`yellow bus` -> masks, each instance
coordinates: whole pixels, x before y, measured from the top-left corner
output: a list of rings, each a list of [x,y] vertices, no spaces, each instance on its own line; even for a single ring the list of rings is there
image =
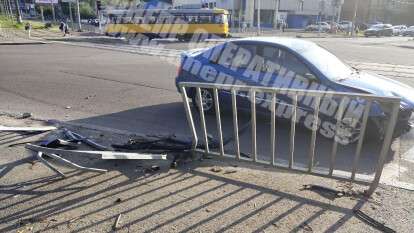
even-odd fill
[[[106,19],[105,33],[108,35],[117,36],[123,35],[130,36],[144,35],[150,39],[157,38],[176,38],[180,40],[187,40],[191,38],[195,35],[197,36],[210,37],[214,35],[221,37],[229,37],[229,11],[222,9],[138,9],[134,10],[110,10],[103,12]]]

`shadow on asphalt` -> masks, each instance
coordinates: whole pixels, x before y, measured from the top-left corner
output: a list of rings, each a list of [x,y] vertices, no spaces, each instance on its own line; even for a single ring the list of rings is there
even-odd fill
[[[191,136],[184,111],[183,104],[179,102],[165,104],[141,107],[120,112],[72,121],[76,123],[89,124],[144,134],[174,134]],[[258,114],[257,119],[257,145],[258,159],[266,161],[271,161],[270,126],[270,117]],[[363,145],[357,173],[372,176],[376,168],[377,162],[381,147],[376,141],[365,140],[364,147]],[[294,162],[300,166],[308,164],[311,135],[311,131],[297,123],[296,130],[294,156]],[[288,161],[289,159],[290,121],[277,120],[276,125],[276,158]],[[315,156],[314,162],[315,166],[324,169],[329,169],[333,140],[325,138],[321,134],[317,134]],[[347,172],[351,172],[353,160],[356,150],[356,143],[345,145],[338,144],[338,148],[335,165],[334,169]],[[229,138],[233,136],[233,122],[231,113],[227,110],[223,110],[221,114],[223,133],[224,138]],[[250,125],[240,136],[240,149],[242,153],[247,155],[251,154],[251,139],[252,137]],[[206,115],[207,133],[211,135],[216,139],[218,138],[215,115]],[[197,131],[199,142],[204,141],[201,132],[199,113],[193,110],[193,116]],[[250,121],[250,117],[247,113],[239,112],[239,130]],[[235,146],[232,140],[224,149],[226,154],[235,155]],[[386,162],[392,161],[392,153],[390,152]]]

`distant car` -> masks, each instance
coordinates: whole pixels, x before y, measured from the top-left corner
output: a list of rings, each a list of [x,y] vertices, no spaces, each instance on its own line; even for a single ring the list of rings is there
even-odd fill
[[[305,29],[305,31],[319,31],[319,28],[322,32],[326,32],[330,30],[331,28],[330,24],[326,22],[319,22],[321,23],[312,24],[308,25]]]
[[[410,26],[410,27],[406,29],[403,33],[403,36],[414,36],[414,26]]]
[[[366,37],[373,36],[379,37],[382,36],[392,36],[393,34],[393,32],[392,25],[388,24],[378,24],[372,26],[365,31],[364,34]]]
[[[348,31],[352,30],[352,22],[350,21],[343,21],[339,22],[339,25],[342,31]]]
[[[400,135],[410,128],[410,118],[414,109],[414,88],[382,76],[356,70],[344,63],[330,52],[312,42],[293,38],[260,37],[246,38],[229,41],[212,47],[186,51],[181,56],[181,61],[176,79],[176,85],[179,91],[179,83],[184,82],[213,83],[223,83],[224,78],[240,85],[300,89],[310,90],[312,85],[304,86],[293,81],[286,86],[284,75],[277,72],[269,72],[270,68],[269,62],[284,67],[287,71],[295,73],[306,79],[310,83],[314,83],[328,87],[334,91],[343,92],[371,94],[381,96],[398,97],[402,98],[395,135]],[[370,112],[369,119],[370,130],[373,134],[382,136],[388,120],[386,107],[375,103]],[[259,78],[252,78],[245,75],[250,69],[250,61],[255,59],[244,60],[239,56],[228,56],[222,51],[233,51],[236,55],[239,50],[250,53],[249,57],[261,57],[263,65],[254,68]],[[203,109],[206,113],[214,113],[214,102],[212,90],[202,89],[201,94]],[[231,96],[228,91],[219,91],[221,107],[225,108],[231,106]],[[237,95],[238,101],[241,109],[250,109],[250,103],[246,100],[244,95]],[[189,88],[187,92],[188,97],[192,99],[195,106],[201,105],[196,98],[195,89]],[[289,106],[290,99],[284,93],[277,97]],[[300,108],[307,112],[313,110],[301,102]],[[265,113],[269,110],[258,104],[257,111]],[[329,121],[334,120],[331,116],[324,115]],[[262,81],[266,75],[270,75],[266,82]]]
[[[407,26],[405,25],[395,25],[397,26],[392,26],[393,31],[393,35],[396,36],[403,35],[404,31],[407,30]]]

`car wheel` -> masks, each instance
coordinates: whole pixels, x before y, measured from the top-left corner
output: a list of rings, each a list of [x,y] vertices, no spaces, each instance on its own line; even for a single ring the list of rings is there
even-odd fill
[[[203,107],[203,109],[204,113],[211,114],[215,112],[214,98],[213,93],[211,90],[207,89],[201,89],[201,96]],[[195,108],[199,109],[200,104],[197,97],[197,93],[195,92],[192,98],[192,102]]]

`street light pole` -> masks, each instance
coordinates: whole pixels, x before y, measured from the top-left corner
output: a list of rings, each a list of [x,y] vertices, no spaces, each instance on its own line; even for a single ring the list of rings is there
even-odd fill
[[[78,24],[79,30],[77,31],[81,31],[82,30],[81,27],[81,22],[80,11],[79,0],[76,0],[77,10],[77,14]]]
[[[355,30],[356,20],[358,8],[359,0],[355,0],[354,11],[352,22],[352,25],[351,30],[352,28],[351,34],[352,38],[355,34]]]
[[[257,35],[260,35],[261,31],[260,24],[260,0],[257,0]]]
[[[69,6],[69,11],[71,23],[72,31],[74,28],[74,24],[73,20],[72,7],[71,1],[68,2]]]
[[[41,16],[42,22],[43,24],[45,22],[44,13],[43,5],[40,5]]]
[[[275,6],[274,21],[274,28],[278,29],[277,28],[278,24],[278,20],[279,16],[278,18],[279,10],[279,0],[275,0]]]
[[[337,19],[337,23],[339,23],[341,18],[342,8],[343,3],[342,0],[337,0],[338,2],[338,12]]]
[[[53,22],[56,22],[55,12],[53,0],[51,0],[51,4],[52,12]]]

